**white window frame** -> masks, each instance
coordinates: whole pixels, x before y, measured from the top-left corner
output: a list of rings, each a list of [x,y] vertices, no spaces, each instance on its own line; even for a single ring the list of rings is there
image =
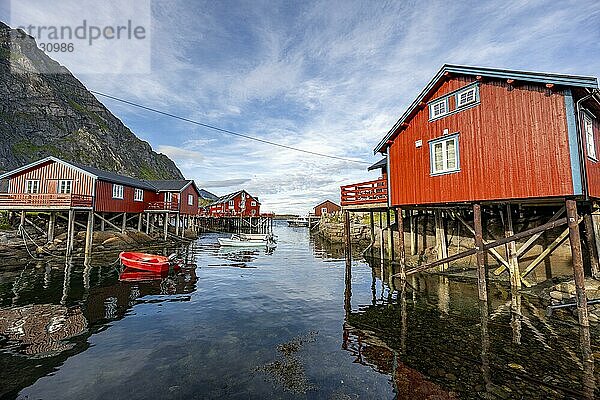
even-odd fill
[[[188,204],[189,206],[193,206],[194,204],[194,198],[192,194],[188,194]]]
[[[123,185],[113,183],[112,190],[112,195],[113,199],[123,199],[123,195],[124,191]]]
[[[72,192],[72,180],[58,180],[57,191],[58,194],[71,194]]]
[[[257,205],[256,201],[252,201],[251,203],[251,207],[252,205],[253,207]]]
[[[448,96],[443,98],[432,102],[429,105],[430,120],[436,119],[444,116],[448,114],[449,114],[449,100]],[[444,104],[444,108],[443,112],[436,113],[435,110],[435,106],[440,104]]]
[[[144,191],[143,189],[135,188],[134,195],[134,201],[141,202],[145,201],[144,200]]]
[[[471,104],[476,103],[478,98],[478,86],[474,86],[461,90],[455,94],[455,99],[456,109],[467,106]],[[469,93],[472,92],[473,96],[471,100],[463,102],[461,100],[461,95]]]
[[[593,117],[589,113],[583,112],[583,128],[585,136],[586,142],[586,150],[588,158],[594,161],[598,161],[596,149],[595,137],[593,127]]]
[[[327,207],[322,207],[321,210],[321,214],[324,215],[328,214],[328,210]]]
[[[443,137],[434,139],[429,141],[430,151],[430,176],[441,175],[460,171],[460,165],[459,136],[457,132],[456,134],[444,136]],[[447,148],[447,143],[453,140],[455,147],[455,167],[448,167]],[[442,162],[443,166],[440,170],[436,169],[435,151],[435,147],[438,143],[442,145]]]
[[[165,192],[164,197],[164,202],[167,203],[172,203],[173,201],[173,193],[171,192]]]
[[[39,180],[26,180],[25,183],[25,193],[28,194],[39,194],[39,190],[40,182]]]
[[[234,206],[234,200],[230,200],[228,203],[229,206]]]

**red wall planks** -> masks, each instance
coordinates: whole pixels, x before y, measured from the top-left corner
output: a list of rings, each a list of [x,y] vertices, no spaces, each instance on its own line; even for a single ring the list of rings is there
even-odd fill
[[[74,168],[53,161],[49,161],[42,164],[24,171],[11,177],[9,181],[9,193],[25,193],[25,184],[26,180],[39,180],[39,193],[46,194],[56,194],[58,189],[58,179],[72,180],[72,188],[71,192],[74,194],[93,195],[94,185],[94,178]]]
[[[112,197],[113,191],[113,184],[105,181],[98,181],[96,187],[95,211],[100,212],[117,212],[138,213],[144,211],[147,207],[148,202],[153,201],[162,201],[154,191],[144,190],[144,201],[134,201],[134,193],[135,189],[131,187],[123,185],[123,199],[115,199]]]
[[[412,118],[408,127],[397,136],[390,148],[391,200],[392,205],[428,204],[509,199],[539,198],[569,195],[573,193],[564,98],[563,92],[553,92],[544,87],[527,85],[512,87],[502,81],[488,81],[479,84],[480,104],[452,115],[430,122],[428,107],[423,108]],[[460,172],[431,177],[429,141],[443,136],[445,128],[450,133],[459,132]],[[444,82],[428,100],[432,100],[475,81],[473,77],[454,77]],[[416,148],[416,140],[422,140],[422,147]]]
[[[328,200],[314,207],[313,212],[315,216],[319,217],[323,215],[322,209],[326,209],[326,213],[329,214],[341,210],[340,206]]]
[[[195,188],[193,184],[189,184],[181,193],[180,213],[187,215],[198,215],[198,193]],[[189,197],[191,195],[193,200],[191,206],[189,203]]]

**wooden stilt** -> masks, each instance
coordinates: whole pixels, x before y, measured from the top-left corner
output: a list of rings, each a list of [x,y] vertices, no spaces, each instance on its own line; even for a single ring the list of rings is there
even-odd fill
[[[105,223],[113,228],[117,231],[121,231],[121,227],[119,227],[114,224],[108,220],[104,217],[105,213],[99,214],[96,213],[95,216],[96,217],[101,220],[101,226],[103,230],[104,224]]]
[[[403,281],[406,279],[405,258],[405,251],[404,228],[404,221],[401,208],[395,209],[399,236],[399,249],[398,260],[400,267],[400,276]]]
[[[121,229],[121,233],[125,233],[126,232],[127,214],[128,213],[123,213],[122,224]]]
[[[164,233],[164,240],[167,240],[168,236],[169,214],[167,211],[164,215],[164,221],[163,225]]]
[[[49,217],[47,240],[48,243],[52,242],[54,239],[56,220],[56,213],[54,212],[50,212]]]
[[[93,240],[94,212],[89,210],[88,215],[86,230],[85,245],[85,250],[84,254],[86,259],[90,257],[91,256]]]
[[[585,236],[588,246],[591,274],[594,277],[598,277],[600,270],[598,256],[595,240],[594,233],[594,229],[592,219],[592,215],[586,212],[583,217],[584,226],[585,230]]]
[[[481,210],[481,206],[478,202],[473,205],[474,218],[475,244],[477,264],[478,290],[479,299],[483,301],[487,301],[487,290],[485,256],[485,251],[483,239],[482,219]]]
[[[73,247],[75,234],[75,210],[71,209],[69,211],[68,225],[67,236],[66,255],[69,256],[72,254]]]
[[[521,289],[521,278],[519,268],[516,245],[516,241],[510,241],[506,246],[506,253],[508,261],[510,278],[511,287],[517,290]],[[512,218],[512,208],[510,204],[506,204],[506,209],[505,232],[505,237],[510,237],[514,235],[513,225]]]
[[[421,240],[422,246],[422,252],[425,252],[427,248],[427,231],[429,215],[427,210],[422,213],[422,236]]]
[[[416,215],[417,211],[416,210],[412,210],[408,212],[410,216],[409,218],[410,230],[410,254],[412,255],[416,255],[418,251],[418,245],[417,238],[418,238],[416,230]]]
[[[594,240],[596,248],[596,253],[598,258],[600,258],[600,209],[594,208],[591,215],[592,221],[592,227],[594,234]],[[600,270],[595,270],[597,271],[592,271],[592,276],[597,279],[600,279]]]
[[[390,209],[388,208],[386,211],[386,219],[388,234],[388,242],[387,244],[389,259],[392,260],[394,259],[393,238],[393,234]]]
[[[140,233],[142,231],[142,227],[143,215],[144,214],[140,213],[138,215],[138,224],[137,229]]]
[[[175,235],[177,236],[179,235],[180,225],[180,215],[178,214],[176,214],[175,219]]]
[[[26,216],[26,211],[24,210],[22,210],[20,216],[20,227],[23,227],[24,229]]]
[[[346,253],[346,260],[347,264],[351,264],[351,232],[350,219],[350,215],[349,211],[345,211],[344,213],[345,233],[345,237],[346,247],[345,245]]]
[[[443,218],[442,214],[440,210],[436,210],[434,213],[435,223],[436,245],[436,251],[438,260],[444,259],[448,257],[447,245],[447,241],[445,227]],[[445,263],[440,266],[440,270],[444,271],[448,269],[448,263]]]
[[[575,200],[569,199],[566,202],[567,219],[569,230],[569,236],[571,247],[574,280],[576,289],[576,295],[579,323],[583,326],[589,326],[587,303],[585,288],[585,282],[583,266],[583,259],[581,249],[581,243],[578,222],[577,204]]]
[[[146,213],[146,222],[145,233],[148,234],[149,234],[150,230],[150,213]]]
[[[101,213],[100,216],[101,216],[100,223],[100,230],[103,231],[105,230],[105,213]]]

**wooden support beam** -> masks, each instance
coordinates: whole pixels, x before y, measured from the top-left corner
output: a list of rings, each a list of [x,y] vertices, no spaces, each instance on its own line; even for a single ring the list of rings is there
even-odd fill
[[[179,235],[180,225],[180,216],[181,215],[177,214],[175,216],[175,235],[177,236]]]
[[[410,241],[410,254],[412,255],[416,255],[418,251],[418,244],[417,240],[418,238],[416,230],[416,211],[414,210],[410,210],[412,211],[409,211]]]
[[[395,210],[399,236],[399,252],[398,259],[400,267],[400,276],[403,281],[406,279],[405,247],[404,232],[404,222],[403,217],[402,210],[403,209],[399,208]],[[392,280],[390,278],[390,283]]]
[[[69,218],[64,216],[61,214],[57,214],[58,217],[68,222],[66,223],[68,224],[69,222]],[[83,229],[87,228],[86,227],[85,225],[76,221],[73,221],[75,225],[81,227]]]
[[[121,215],[123,215],[122,222],[121,233],[125,233],[126,231],[127,218],[127,214],[126,212]]]
[[[483,238],[481,207],[482,206],[478,203],[473,204],[475,238],[475,246],[477,262],[478,293],[479,299],[482,301],[487,301],[487,288],[486,259]]]
[[[169,214],[167,211],[164,215],[164,222],[163,226],[164,234],[164,240],[167,240],[168,236]]]
[[[22,210],[20,216],[20,227],[23,227],[24,229],[26,217],[26,211],[24,210]]]
[[[28,224],[29,224],[40,233],[45,236],[46,234],[47,233],[32,222],[32,221],[27,218],[25,218],[24,222]]]
[[[56,221],[56,212],[50,212],[48,226],[47,239],[48,244],[54,240]]]
[[[105,223],[112,227],[117,231],[121,231],[121,227],[119,227],[108,220],[104,218],[104,213],[98,214],[99,213],[95,213],[95,217],[99,218],[101,222],[101,229],[104,230],[104,223]]]
[[[448,257],[447,244],[446,232],[443,218],[440,210],[435,210],[434,213],[435,223],[436,245],[436,251],[438,260],[445,259]],[[439,270],[444,271],[448,269],[449,265],[448,263],[442,263]]]
[[[511,241],[505,245],[506,247],[506,252],[508,260],[508,271],[509,269],[511,287],[517,290],[521,289],[521,280],[518,260],[515,241]],[[514,233],[512,215],[512,208],[510,204],[506,204],[506,209],[505,232],[505,237],[512,237]]]
[[[574,280],[576,289],[577,311],[578,309],[579,324],[583,326],[589,326],[587,302],[585,288],[585,280],[583,266],[583,261],[580,236],[578,222],[579,217],[577,211],[577,204],[575,200],[569,199],[566,202],[566,207],[569,232],[569,236],[571,247],[573,270]]]
[[[74,241],[75,233],[75,210],[71,209],[69,211],[67,236],[66,253],[67,257],[71,255],[72,253]]]
[[[592,228],[593,228],[596,250],[597,257],[600,257],[600,210],[594,209],[591,215],[592,221]],[[600,270],[596,271],[592,271],[592,276],[597,279],[600,279]]]
[[[148,234],[149,234],[150,226],[150,213],[146,213],[146,224],[145,233]]]
[[[489,250],[491,255],[499,262],[502,266],[507,267],[509,266],[508,262],[502,256],[499,252],[492,248],[492,249]],[[456,218],[471,232],[471,234],[475,235],[475,231],[471,225],[460,216],[461,215],[456,214]],[[490,241],[484,241],[485,244],[490,243],[492,242]]]
[[[530,263],[520,275],[521,279],[525,278],[531,272],[558,247],[566,240],[569,234],[569,228],[564,231],[534,260]],[[523,281],[526,286],[530,287],[529,282]]]
[[[600,275],[600,269],[597,249],[595,241],[594,228],[591,213],[586,212],[583,217],[584,226],[585,232],[585,237],[589,254],[590,261],[591,275],[595,278]]]
[[[389,259],[392,260],[394,259],[393,235],[393,234],[391,218],[391,213],[389,207],[386,211],[386,220],[388,235],[388,243],[387,243]]]
[[[89,211],[88,214],[87,224],[86,228],[85,247],[84,254],[86,259],[87,259],[91,256],[93,240],[94,215],[93,211]]]
[[[143,217],[142,213],[139,213],[138,216],[138,222],[137,229],[140,233],[142,230],[142,225]]]
[[[346,246],[345,247],[346,253],[345,251],[346,261],[347,264],[351,264],[351,234],[350,219],[350,215],[349,211],[345,211],[344,215],[345,237]]]

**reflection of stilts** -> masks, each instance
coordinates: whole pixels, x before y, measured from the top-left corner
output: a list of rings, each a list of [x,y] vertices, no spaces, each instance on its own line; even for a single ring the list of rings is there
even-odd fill
[[[438,307],[441,313],[449,314],[449,304],[450,300],[449,289],[449,281],[447,277],[443,276],[438,276],[438,285],[437,289],[438,293]]]
[[[510,308],[511,316],[511,325],[513,333],[513,344],[521,344],[521,329],[522,325],[521,321],[522,317],[521,302],[521,294],[515,288],[511,288],[511,304]]]
[[[49,264],[46,264],[44,274],[44,279],[43,288],[47,290],[50,284],[51,276],[51,272],[52,270]]]
[[[401,314],[401,336],[400,340],[401,346],[401,351],[403,355],[406,354],[406,348],[407,326],[407,312],[406,289],[406,280],[402,278],[400,286],[400,292]]]
[[[346,321],[351,311],[351,307],[352,285],[352,275],[351,262],[347,258],[345,266],[345,281],[344,302],[344,306]]]
[[[482,339],[481,344],[482,375],[484,380],[486,389],[489,391],[492,386],[490,364],[489,356],[490,348],[490,343],[488,327],[488,301],[480,301],[479,304],[481,323],[481,335]]]
[[[70,278],[72,267],[72,259],[68,257],[65,263],[64,275],[63,284],[63,292],[60,303],[65,306],[68,296],[68,294],[70,286]]]
[[[594,393],[596,388],[596,380],[594,372],[594,360],[591,347],[591,343],[589,326],[580,325],[579,329],[580,335],[580,340],[582,352],[583,376],[582,382],[583,384],[583,398],[588,399],[595,399]]]

